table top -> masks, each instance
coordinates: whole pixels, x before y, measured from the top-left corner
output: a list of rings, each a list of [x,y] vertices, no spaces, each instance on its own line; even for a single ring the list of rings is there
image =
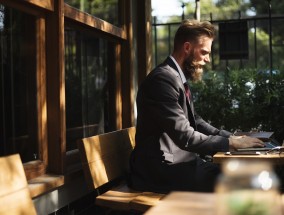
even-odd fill
[[[208,193],[190,192],[186,192],[176,191],[172,192],[166,196],[155,206],[146,211],[145,215],[155,215],[159,214],[166,215],[189,215],[187,214],[194,215],[219,215],[216,211],[217,193]],[[283,206],[284,200],[283,194],[280,198],[281,204],[281,208],[279,208],[278,213],[283,214],[284,208]]]
[[[144,215],[155,215],[159,214],[168,215],[201,215],[216,215],[216,205],[217,193],[208,193],[190,192],[174,191],[167,195],[155,206],[149,209]],[[262,153],[258,155],[227,155],[223,152],[219,152],[213,156],[213,163],[222,163],[230,159],[255,160],[261,160],[270,162],[274,165],[284,165],[284,153],[278,154],[268,154]],[[282,195],[281,200],[282,214],[284,214],[284,195]]]
[[[252,160],[261,160],[270,162],[274,165],[283,165],[284,163],[284,153],[265,154],[264,152],[260,152],[262,153],[258,155],[227,155],[223,152],[217,152],[213,157],[213,162],[216,163],[222,163],[228,160],[229,159],[233,159]]]
[[[187,214],[194,215],[213,215],[212,211],[214,211],[214,194],[212,193],[207,193],[187,192],[172,192],[162,199],[156,206],[149,209],[145,214],[146,215],[155,215],[159,214],[164,215],[189,215]]]

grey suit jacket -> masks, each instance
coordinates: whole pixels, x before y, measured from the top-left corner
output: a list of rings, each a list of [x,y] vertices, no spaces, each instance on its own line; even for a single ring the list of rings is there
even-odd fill
[[[134,174],[139,178],[144,180],[147,174],[155,174],[160,164],[165,164],[170,165],[187,162],[195,162],[197,154],[213,154],[219,151],[229,151],[229,142],[227,137],[231,133],[221,131],[207,123],[199,116],[194,112],[193,102],[189,102],[186,97],[183,83],[176,67],[172,59],[168,57],[165,62],[160,65],[149,74],[139,88],[137,96],[137,108],[136,145],[131,157],[130,163]]]

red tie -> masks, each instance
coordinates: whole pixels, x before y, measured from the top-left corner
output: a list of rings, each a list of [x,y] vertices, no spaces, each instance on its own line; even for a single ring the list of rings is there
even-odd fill
[[[191,95],[190,88],[189,90],[189,85],[186,83],[184,83],[185,93],[189,101],[190,101]]]

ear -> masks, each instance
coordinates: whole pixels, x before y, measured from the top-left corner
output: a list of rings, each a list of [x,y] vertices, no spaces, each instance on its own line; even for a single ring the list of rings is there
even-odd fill
[[[191,53],[192,45],[190,42],[185,42],[183,46],[184,52],[186,55],[187,55]]]

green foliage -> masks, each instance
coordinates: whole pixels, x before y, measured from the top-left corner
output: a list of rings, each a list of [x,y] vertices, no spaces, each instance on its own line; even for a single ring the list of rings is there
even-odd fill
[[[253,129],[258,129],[266,131],[274,131],[276,139],[282,143],[284,136],[284,128],[283,124],[284,118],[284,72],[279,72],[276,74],[270,75],[270,71],[257,71],[252,69],[250,70],[235,70],[224,73],[213,71],[205,73],[202,82],[194,83],[191,84],[195,102],[195,108],[202,117],[216,127],[222,128],[231,131],[238,129],[245,131],[249,131]]]
[[[268,14],[268,11],[269,1],[257,0],[250,0],[251,7],[259,14]],[[272,0],[270,1],[271,7],[271,12],[274,14],[283,14],[284,2],[283,0]]]
[[[238,18],[239,16],[239,11],[243,12],[241,13],[246,13],[250,6],[248,2],[244,0],[237,0],[239,1],[233,0],[217,0],[219,1],[211,0],[202,0],[200,1],[200,5],[201,11],[200,9],[201,15],[201,19],[206,20],[210,20],[210,12],[212,15],[214,20],[217,19],[223,19]],[[187,4],[186,9],[186,14],[190,15],[194,13],[195,7],[195,2],[192,2]]]

